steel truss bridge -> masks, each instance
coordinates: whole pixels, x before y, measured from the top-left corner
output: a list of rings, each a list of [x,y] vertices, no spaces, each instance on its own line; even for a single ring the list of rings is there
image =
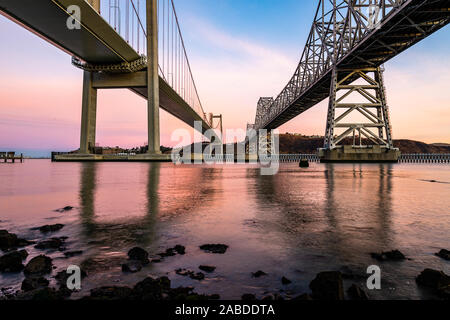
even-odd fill
[[[393,150],[392,129],[383,78],[383,64],[450,23],[450,2],[446,0],[320,0],[306,45],[295,73],[281,93],[274,99],[270,97],[260,98],[257,107],[255,123],[247,127],[257,129],[275,129],[327,98],[330,98],[328,110],[324,149],[333,150],[351,142],[352,148],[362,148],[368,144]],[[364,120],[349,121],[356,114]]]

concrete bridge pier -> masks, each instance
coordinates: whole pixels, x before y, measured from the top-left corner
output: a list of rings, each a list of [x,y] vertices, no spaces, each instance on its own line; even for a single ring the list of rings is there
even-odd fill
[[[319,156],[322,162],[397,162],[400,155],[399,150],[393,147],[392,130],[383,77],[381,67],[375,67],[359,69],[339,69],[335,67],[333,71],[329,102],[324,148],[319,150]],[[354,118],[355,114],[360,119]]]
[[[148,153],[134,156],[135,160],[166,161],[170,158],[166,155],[162,155],[160,149],[160,117],[159,113],[160,103],[160,91],[158,67],[158,33],[157,0],[146,0],[147,30],[147,70],[138,72],[121,74],[95,73],[97,72],[84,71],[83,82],[82,114],[81,125],[81,133],[79,154],[85,158],[102,160],[102,157],[93,155],[93,151],[96,141],[97,89],[128,88],[142,88],[146,87],[148,96],[147,102],[148,118]],[[100,13],[100,0],[89,0],[90,5]]]
[[[79,153],[84,154],[90,154],[95,146],[96,138],[96,125],[97,103],[97,89],[93,85],[93,73],[84,70],[83,81],[82,113],[81,124],[81,128],[80,149]]]

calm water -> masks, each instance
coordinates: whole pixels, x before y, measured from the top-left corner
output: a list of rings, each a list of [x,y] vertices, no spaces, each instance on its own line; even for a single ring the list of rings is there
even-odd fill
[[[169,275],[174,286],[194,286],[197,293],[218,293],[224,298],[238,298],[245,293],[253,293],[261,297],[264,293],[285,291],[281,294],[293,295],[310,291],[308,285],[318,272],[333,270],[351,271],[364,277],[367,267],[377,263],[368,252],[400,249],[411,261],[378,263],[382,268],[382,290],[368,293],[374,299],[417,299],[431,297],[416,286],[414,279],[426,266],[450,273],[450,263],[433,255],[441,248],[450,249],[450,167],[445,165],[330,165],[314,164],[308,169],[299,169],[297,164],[283,164],[277,176],[261,176],[258,167],[241,165],[215,166],[178,166],[171,164],[127,163],[52,163],[46,160],[30,160],[22,164],[0,164],[0,229],[6,229],[30,240],[39,240],[46,236],[29,229],[46,224],[62,223],[66,225],[60,232],[48,236],[68,236],[67,250],[84,250],[83,255],[68,259],[60,252],[45,252],[53,258],[58,271],[87,260],[93,262],[89,275],[83,282],[83,291],[73,297],[88,293],[91,288],[106,285],[133,285],[147,276]],[[126,258],[126,253],[132,246],[142,246],[153,255],[177,244],[186,246],[186,255],[167,258],[161,264],[152,264],[136,274],[122,274],[120,265]],[[217,270],[201,282],[176,275],[174,269],[183,268],[197,271],[200,264],[217,265]],[[224,256],[203,253],[198,247],[206,243],[223,243],[231,246]],[[0,276],[0,287],[18,288],[23,278],[22,274]],[[251,272],[264,270],[269,275],[258,279],[251,278]],[[53,210],[72,204],[76,209],[62,214]],[[28,246],[29,259],[42,252]],[[364,284],[365,278],[357,278],[344,283],[347,287],[354,282]],[[294,283],[283,287],[280,280],[284,275]]]

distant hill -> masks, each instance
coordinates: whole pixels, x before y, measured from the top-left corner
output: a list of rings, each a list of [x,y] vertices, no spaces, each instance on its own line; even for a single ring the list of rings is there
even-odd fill
[[[280,134],[279,139],[280,148],[279,149],[280,154],[312,154],[316,153],[318,148],[323,148],[324,138],[320,136],[304,136],[300,134],[293,134],[287,133],[285,134]],[[450,154],[450,145],[442,144],[427,144],[422,142],[410,140],[394,140],[394,146],[400,149],[401,152],[405,154],[412,153],[410,154],[423,153],[432,153],[439,154],[446,153]],[[204,142],[190,145],[192,152],[194,152],[195,145],[202,150],[208,145],[208,142]],[[234,150],[236,155],[237,146],[235,144],[224,145],[224,152],[227,153],[227,150]],[[348,139],[343,143],[348,144],[352,143],[351,139]]]
[[[431,146],[446,147],[450,147],[450,144],[446,143],[434,143],[430,145],[433,145]]]
[[[315,153],[317,149],[323,147],[323,137],[315,136],[311,137],[293,134],[280,134],[280,153],[284,154]],[[422,142],[410,140],[405,140],[394,140],[394,147],[399,148],[402,153],[450,153],[450,144],[427,144]],[[348,141],[346,142],[350,144],[352,142]]]

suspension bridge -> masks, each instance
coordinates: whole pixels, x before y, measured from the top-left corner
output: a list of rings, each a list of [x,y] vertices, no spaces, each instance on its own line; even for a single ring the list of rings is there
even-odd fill
[[[221,126],[222,116],[206,113],[201,103],[187,54],[173,0],[4,0],[0,0],[0,13],[60,49],[72,56],[72,64],[84,71],[80,146],[78,154],[64,155],[56,155],[58,159],[82,160],[101,159],[92,153],[96,143],[97,93],[98,89],[117,89],[126,88],[148,100],[148,153],[144,155],[135,155],[135,160],[167,160],[167,156],[160,153],[160,136],[159,107],[193,127],[195,121],[202,122],[201,132]],[[220,124],[214,124],[218,119]]]
[[[322,162],[397,162],[401,153],[393,146],[392,129],[383,76],[383,64],[450,23],[450,4],[448,0],[320,0],[315,15],[311,30],[299,64],[292,78],[277,97],[263,97],[258,101],[255,122],[247,127],[253,129],[275,129],[314,106],[323,100],[329,98],[324,147],[318,152]],[[260,136],[260,140],[270,151],[272,138]]]

